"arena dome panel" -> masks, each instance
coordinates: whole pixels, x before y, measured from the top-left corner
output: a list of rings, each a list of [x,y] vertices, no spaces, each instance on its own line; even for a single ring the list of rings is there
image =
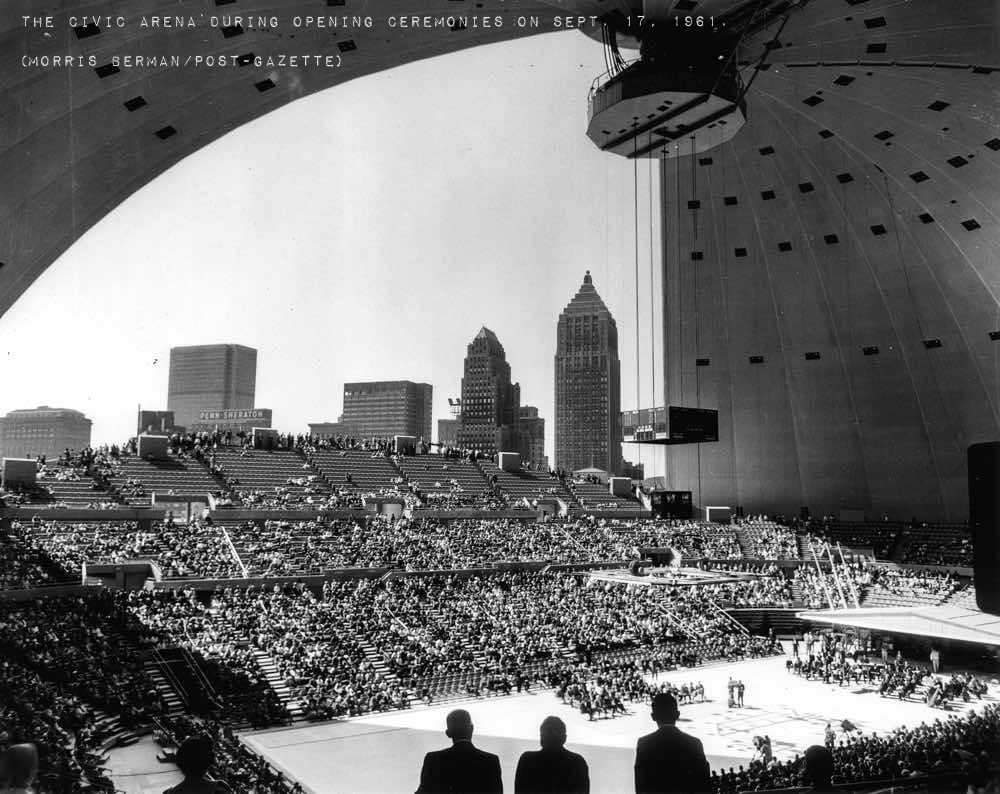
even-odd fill
[[[672,487],[688,484],[701,504],[728,499],[785,510],[795,503],[823,513],[858,508],[874,514],[954,520],[967,518],[966,447],[998,436],[998,244],[999,162],[995,140],[1000,104],[996,16],[990,3],[970,3],[954,9],[942,3],[815,3],[790,16],[779,46],[771,49],[748,97],[746,127],[707,158],[662,159],[666,402],[720,409],[721,444],[671,450],[667,468]]]
[[[967,516],[965,447],[997,438],[1000,413],[1000,265],[997,215],[1000,211],[1000,12],[990,0],[765,0],[680,0],[662,4],[666,14],[705,15],[749,25],[733,57],[747,84],[745,125],[710,149],[686,150],[683,135],[663,144],[661,156],[665,403],[720,409],[720,443],[669,452],[669,487],[693,490],[697,504],[742,503],[770,509],[853,510],[959,521]],[[120,202],[188,154],[254,118],[341,82],[420,59],[543,31],[509,23],[519,15],[631,16],[647,10],[638,0],[484,1],[475,14],[505,16],[501,28],[387,31],[383,24],[367,29],[148,28],[57,24],[50,32],[23,26],[21,16],[41,13],[32,0],[15,0],[0,14],[0,52],[94,56],[95,68],[6,69],[0,76],[0,314],[65,250]],[[113,69],[109,58],[124,47],[148,56],[183,51],[227,55],[244,65],[219,70]],[[344,59],[339,70],[257,67],[254,58],[280,53],[328,52]],[[85,10],[90,16],[178,14],[177,4],[167,0],[92,3]],[[390,0],[379,4],[379,15],[474,13],[466,3]],[[239,2],[241,16],[303,14],[298,0]],[[182,11],[223,16],[236,7],[204,1]],[[81,10],[63,1],[45,10],[64,18]],[[351,14],[353,8],[319,4],[310,13]],[[770,15],[750,31],[756,8]]]

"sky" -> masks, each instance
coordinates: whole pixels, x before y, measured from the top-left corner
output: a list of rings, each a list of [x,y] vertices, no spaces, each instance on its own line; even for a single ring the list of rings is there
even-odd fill
[[[605,68],[600,45],[575,30],[489,45],[388,70],[301,99],[235,130],[189,156],[124,201],[63,254],[0,320],[0,350],[4,359],[0,412],[43,405],[81,409],[93,422],[93,443],[121,442],[135,433],[136,408],[165,409],[171,346],[231,342],[258,348],[257,407],[273,408],[275,428],[307,433],[307,423],[339,418],[344,381],[408,379],[434,385],[434,420],[448,417],[447,397],[459,396],[465,348],[483,324],[497,332],[525,404],[537,406],[546,422],[546,448],[552,461],[554,413],[553,359],[558,315],[576,292],[587,269],[619,326],[623,411],[636,406],[635,250],[638,244],[640,278],[639,367],[641,406],[662,402],[661,374],[651,379],[650,326],[661,328],[659,301],[649,303],[651,244],[659,244],[650,209],[657,188],[647,160],[639,163],[636,183],[631,161],[600,152],[586,136],[587,88]],[[659,266],[654,267],[654,294],[659,294]],[[636,461],[635,447],[624,446],[624,456]],[[638,195],[638,238],[632,203]]]

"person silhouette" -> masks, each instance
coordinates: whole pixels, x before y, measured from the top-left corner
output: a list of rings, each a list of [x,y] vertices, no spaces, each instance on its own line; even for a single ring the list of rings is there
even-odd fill
[[[36,746],[30,743],[12,744],[5,752],[0,753],[0,794],[16,794],[29,791],[37,776],[39,765],[39,759]]]
[[[588,762],[580,755],[564,748],[567,736],[565,723],[557,716],[549,716],[543,720],[540,726],[540,740],[541,750],[524,752],[519,759],[515,776],[515,794],[589,794],[590,788]]]
[[[446,735],[453,741],[453,746],[444,750],[428,752],[424,759],[417,794],[467,794],[471,792],[486,794],[502,794],[501,768],[498,756],[476,748],[471,741],[474,729],[470,713],[463,709],[455,709],[446,716]]]
[[[640,738],[637,743],[634,773],[636,794],[666,794],[672,792],[710,792],[710,772],[701,741],[679,730],[675,724],[679,716],[679,709],[675,697],[669,693],[657,693],[652,700],[651,718],[659,725],[656,731]]]
[[[163,794],[230,794],[231,788],[224,783],[208,780],[206,776],[214,761],[214,751],[212,739],[205,734],[188,737],[182,742],[175,755],[174,761],[184,775],[184,780],[177,785],[166,790]]]
[[[831,781],[834,769],[833,756],[831,751],[828,747],[817,745],[808,747],[804,754],[804,775],[806,782],[811,783],[813,791],[833,791],[834,788]]]

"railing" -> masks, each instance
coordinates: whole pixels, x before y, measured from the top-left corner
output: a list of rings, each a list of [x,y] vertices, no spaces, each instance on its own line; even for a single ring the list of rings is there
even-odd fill
[[[734,618],[726,611],[719,606],[713,599],[709,598],[708,597],[707,602],[717,613],[728,621],[732,625],[745,635],[749,636],[750,632],[746,627]]]
[[[233,543],[226,527],[223,524],[221,527],[224,538],[235,560],[239,566],[244,578],[248,578],[249,576],[248,570]]]
[[[164,657],[159,649],[153,649],[153,656],[154,662],[161,673],[185,704],[189,708],[191,704],[190,696],[187,690],[181,683],[179,679],[173,671],[169,662]]]

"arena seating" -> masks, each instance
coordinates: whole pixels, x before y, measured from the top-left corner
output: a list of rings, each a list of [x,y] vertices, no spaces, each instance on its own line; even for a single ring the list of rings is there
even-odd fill
[[[812,526],[813,530],[827,538],[835,546],[838,542],[846,550],[850,548],[872,548],[877,559],[889,559],[899,536],[901,526],[897,523],[884,522],[862,523],[825,522],[821,525]]]
[[[212,527],[154,524],[149,532],[140,531],[134,522],[97,523],[79,522],[41,522],[15,525],[15,530],[38,549],[42,549],[49,559],[70,577],[79,581],[82,563],[150,559],[158,565],[166,578],[188,578],[239,577],[242,569],[219,528]]]
[[[483,460],[478,462],[488,480],[495,477],[498,487],[513,500],[525,499],[529,502],[542,498],[561,498],[569,504],[575,506],[579,504],[561,480],[546,473],[538,472],[522,469],[516,472],[502,471],[493,461]]]
[[[294,509],[302,505],[310,496],[319,501],[329,495],[330,489],[319,472],[312,468],[298,452],[288,451],[261,450],[220,446],[211,453],[211,459],[244,504],[252,504],[258,500]],[[239,482],[231,485],[233,479]]]
[[[489,484],[481,469],[468,460],[437,455],[417,455],[396,458],[400,468],[411,484],[423,493],[449,492],[452,488],[452,483],[467,493],[478,494],[488,488]]]
[[[391,460],[381,453],[354,449],[318,449],[309,456],[316,469],[324,475],[331,488],[352,491],[359,493],[375,493],[394,490],[399,483],[402,473]]]
[[[773,652],[768,639],[740,630],[722,609],[738,609],[743,622],[763,632],[793,607],[827,606],[823,582],[838,601],[835,579],[800,556],[812,537],[764,517],[727,525],[633,517],[602,519],[577,515],[583,508],[629,511],[638,503],[622,499],[614,509],[605,486],[589,482],[568,483],[542,472],[500,473],[493,463],[441,456],[386,457],[385,445],[316,448],[288,440],[274,453],[198,443],[158,463],[108,452],[46,464],[42,480],[51,501],[81,506],[114,498],[98,484],[107,475],[130,503],[147,504],[150,494],[219,492],[229,477],[240,494],[267,494],[248,506],[293,507],[329,507],[342,491],[354,504],[371,495],[407,494],[409,507],[434,508],[434,499],[415,506],[410,487],[449,506],[503,507],[489,478],[515,502],[557,495],[575,509],[571,518],[538,523],[496,517],[486,508],[480,517],[445,520],[419,512],[396,523],[379,517],[250,523],[215,517],[212,525],[160,526],[144,533],[135,522],[16,521],[0,539],[0,589],[80,582],[80,566],[85,561],[155,560],[167,578],[185,578],[183,588],[110,595],[96,588],[83,597],[0,606],[0,664],[15,690],[0,682],[0,722],[21,740],[73,735],[76,745],[42,740],[47,768],[79,779],[66,792],[84,791],[104,781],[90,754],[98,741],[155,720],[168,733],[208,730],[227,751],[216,773],[248,790],[289,791],[282,778],[239,745],[229,745],[224,725],[243,728],[286,723],[293,716],[324,719],[406,707],[415,699],[442,700],[585,679],[596,671],[661,670],[717,659],[739,659]],[[494,570],[469,576],[424,572],[489,567],[509,561],[588,564],[634,559],[640,547],[678,548],[685,560],[717,560],[712,566],[757,573],[751,581],[683,588],[584,587],[586,574]],[[974,591],[964,577],[853,562],[837,566],[840,583],[866,606],[974,606]],[[969,557],[968,531],[958,526],[892,528],[827,522],[810,528],[830,540],[931,564],[959,564]],[[416,575],[328,582],[320,590],[293,584],[232,587],[210,591],[190,579],[311,576],[349,567],[392,567]],[[754,775],[718,776],[714,791],[736,791],[739,785],[781,782],[784,771],[753,769]],[[44,653],[40,640],[69,636],[75,645]],[[28,705],[45,713],[31,724],[14,717]],[[188,700],[179,705],[168,679],[184,681]],[[763,558],[802,561],[796,568],[761,565]],[[96,660],[96,668],[72,683],[68,677]],[[78,733],[80,707],[93,734]]]
[[[50,502],[72,508],[79,508],[119,502],[118,498],[101,487],[95,479],[87,474],[85,468],[73,466],[62,466],[49,462],[38,471],[38,488],[48,491],[48,498],[40,501]]]
[[[134,505],[149,505],[153,492],[165,496],[171,493],[185,495],[198,495],[219,492],[222,486],[208,471],[206,467],[197,461],[174,456],[158,461],[145,460],[133,455],[124,459],[120,468],[111,479],[112,486],[127,504]]]
[[[34,539],[24,533],[18,524],[10,533],[0,532],[0,589],[31,589],[51,585],[80,583],[79,571],[75,574],[56,563],[41,545],[36,543]]]
[[[636,499],[612,495],[607,484],[595,483],[583,480],[567,481],[567,486],[581,507],[591,510],[613,510],[638,513],[641,508],[640,504]]]
[[[935,565],[947,565],[971,567],[973,563],[973,551],[971,535],[967,525],[925,525],[918,527],[909,527],[903,530],[901,562]]]
[[[735,531],[743,556],[750,559],[796,559],[800,556],[795,532],[788,527],[762,518],[748,518],[737,523]]]

